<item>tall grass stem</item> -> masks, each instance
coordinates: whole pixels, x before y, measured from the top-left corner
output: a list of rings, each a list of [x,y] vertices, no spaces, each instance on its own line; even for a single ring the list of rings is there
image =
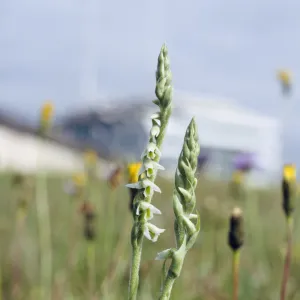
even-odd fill
[[[47,178],[46,174],[42,171],[37,174],[36,183],[36,203],[38,223],[39,232],[40,252],[40,267],[41,299],[46,300],[50,300],[52,291],[52,256],[51,233],[51,229],[49,207],[48,201]]]
[[[285,261],[284,265],[282,281],[281,285],[280,300],[285,300],[286,298],[288,282],[289,277],[291,260],[292,254],[292,237],[293,225],[293,221],[292,217],[288,217],[290,218],[287,218],[287,247]]]
[[[88,269],[88,277],[89,295],[89,299],[92,299],[95,289],[95,247],[95,242],[93,241],[88,241],[87,250]]]
[[[237,251],[233,251],[232,267],[233,277],[233,288],[232,299],[234,300],[238,300],[239,284],[239,274],[240,256],[240,250],[235,250]]]

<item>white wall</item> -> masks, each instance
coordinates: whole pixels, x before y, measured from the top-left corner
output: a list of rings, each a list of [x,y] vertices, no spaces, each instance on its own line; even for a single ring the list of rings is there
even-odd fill
[[[18,132],[3,126],[0,126],[0,171],[16,170],[24,172],[35,172],[38,170],[45,170],[51,172],[71,172],[83,169],[83,164],[82,155],[76,151],[59,145],[54,142],[44,141],[41,139],[32,135]]]
[[[262,182],[266,182],[270,179],[275,178],[280,171],[281,157],[280,124],[276,120],[266,116],[257,114],[253,112],[233,104],[227,105],[224,103],[219,104],[217,103],[203,103],[202,101],[194,102],[184,101],[184,104],[176,106],[176,102],[168,127],[162,150],[162,160],[167,160],[172,166],[170,171],[173,172],[176,166],[177,160],[182,147],[183,140],[186,129],[192,117],[195,117],[198,127],[200,146],[235,151],[253,152],[257,155],[258,161],[263,170],[257,173],[254,179],[258,179]],[[150,117],[143,120],[143,125],[148,133],[151,124]]]

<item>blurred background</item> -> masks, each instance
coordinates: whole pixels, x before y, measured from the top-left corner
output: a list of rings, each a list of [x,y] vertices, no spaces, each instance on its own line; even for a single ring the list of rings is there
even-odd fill
[[[150,116],[157,110],[151,101],[155,99],[155,71],[160,47],[165,41],[169,50],[174,89],[174,109],[171,117],[162,151],[162,164],[167,169],[160,174],[168,192],[173,178],[185,131],[191,117],[195,116],[198,125],[201,150],[199,158],[199,174],[203,174],[207,192],[201,192],[202,198],[219,200],[238,165],[246,164],[251,171],[247,177],[248,186],[269,188],[280,182],[282,162],[299,164],[300,141],[297,137],[300,126],[298,115],[300,110],[298,84],[300,69],[300,43],[298,37],[300,3],[296,0],[282,1],[221,1],[171,0],[143,2],[135,0],[122,1],[36,0],[19,1],[15,0],[1,0],[0,5],[0,169],[4,172],[19,172],[31,175],[42,169],[54,174],[69,174],[83,170],[82,151],[92,148],[99,156],[101,180],[106,181],[118,165],[138,161],[147,141],[151,123]],[[52,132],[45,140],[37,135],[40,109],[44,101],[51,101],[55,108]],[[278,71],[282,69],[292,71],[287,89],[277,77]],[[61,183],[54,183],[52,193],[61,197]],[[220,270],[226,258],[223,254],[215,267]],[[214,224],[213,217],[207,216],[208,224]],[[124,193],[125,179],[118,195]],[[100,278],[105,278],[105,270],[101,270]],[[4,232],[8,223],[3,218]],[[210,299],[226,299],[217,296]],[[268,197],[260,195],[256,199]],[[275,244],[275,238],[270,244]]]
[[[1,116],[19,120],[21,127],[26,124],[35,125],[39,108],[44,99],[51,99],[56,107],[56,116],[62,123],[66,133],[83,142],[89,139],[99,139],[99,152],[102,145],[115,154],[135,152],[134,158],[143,146],[142,131],[147,133],[147,122],[136,129],[141,140],[138,147],[133,146],[128,135],[131,127],[122,128],[128,137],[115,127],[118,122],[129,122],[130,115],[143,119],[139,111],[148,105],[154,96],[154,74],[158,49],[165,40],[169,46],[173,73],[177,115],[173,116],[170,130],[181,136],[191,115],[195,114],[198,122],[202,122],[200,130],[204,146],[213,152],[222,152],[226,156],[238,151],[258,151],[265,152],[258,158],[265,163],[267,171],[275,172],[281,157],[279,148],[283,141],[279,139],[284,107],[285,121],[284,141],[286,145],[284,152],[285,160],[296,162],[299,145],[295,138],[299,125],[297,118],[297,90],[293,88],[291,100],[283,98],[276,76],[277,69],[285,68],[293,70],[293,80],[297,80],[298,67],[297,55],[300,45],[295,37],[298,23],[296,1],[290,1],[286,4],[272,1],[252,1],[247,3],[214,1],[207,2],[189,1],[183,3],[176,1],[141,3],[131,0],[125,3],[113,1],[35,1],[31,0],[23,3],[15,1],[2,1],[0,35],[1,52],[0,89]],[[177,157],[181,142],[173,135],[173,140],[179,145],[170,151]],[[112,130],[117,133],[108,147],[107,134]],[[83,115],[82,125],[76,125],[75,116]],[[99,122],[99,129],[87,129],[92,122]],[[169,161],[174,157],[164,157]],[[177,132],[176,126],[183,129]]]

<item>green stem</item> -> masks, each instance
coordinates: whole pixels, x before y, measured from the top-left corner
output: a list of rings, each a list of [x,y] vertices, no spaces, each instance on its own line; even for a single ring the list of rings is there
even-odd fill
[[[149,142],[154,142],[159,150],[161,149],[168,123],[172,110],[172,90],[171,83],[172,77],[169,68],[169,63],[167,49],[165,45],[161,48],[160,55],[159,54],[156,76],[156,95],[158,99],[154,100],[154,102],[160,109],[160,131],[158,136],[155,140],[154,136],[150,136]],[[132,260],[129,285],[128,298],[130,300],[135,300],[137,296],[139,284],[139,272],[142,253],[142,248],[144,229],[143,223],[139,219],[140,216],[137,216],[135,211],[133,211],[134,224],[133,225],[131,234],[132,256]],[[140,200],[146,198],[142,195],[144,190],[140,189],[134,199]],[[156,170],[153,175],[148,179],[153,183],[154,183],[158,172]],[[154,160],[154,162],[159,162],[161,156],[157,155]],[[147,199],[150,204],[152,196]],[[165,79],[165,84],[161,85],[164,81],[160,81]],[[141,174],[138,179],[141,180]],[[141,216],[142,220],[143,216]]]
[[[237,250],[233,252],[233,258],[232,262],[233,272],[233,290],[232,299],[234,300],[238,300],[239,279],[239,268],[240,256],[240,252],[241,251]]]
[[[174,283],[176,279],[176,277],[172,276],[167,276],[165,280],[163,285],[163,289],[159,298],[159,300],[166,300],[170,299],[171,293]]]
[[[286,254],[284,267],[282,281],[281,285],[280,300],[285,300],[286,298],[288,281],[289,277],[291,260],[292,254],[292,235],[293,225],[293,221],[292,217],[288,217],[290,218],[287,218],[288,231],[287,233],[288,237],[287,242],[287,249]]]
[[[129,286],[129,293],[128,300],[135,300],[137,297],[138,288],[139,284],[139,272],[141,259],[142,251],[142,246],[143,238],[141,238],[139,243],[135,246],[133,246],[131,269],[130,279]]]
[[[137,296],[139,281],[139,272],[142,252],[143,232],[141,237],[135,240],[136,245],[132,247],[132,259],[131,272],[130,277],[128,299],[131,300],[135,300]],[[161,119],[165,121],[161,125],[161,131],[159,136],[157,140],[157,146],[160,150],[165,135],[167,126],[170,116],[172,110],[170,106],[165,111],[161,111],[162,117]],[[134,224],[132,230],[132,234],[136,229],[136,223],[139,223],[138,218],[133,211],[134,220]],[[150,180],[154,183],[158,172],[155,172]],[[143,191],[139,191],[135,197],[139,197],[139,195]],[[159,157],[154,160],[159,163]]]
[[[51,300],[52,278],[52,256],[51,233],[50,218],[48,201],[47,196],[47,179],[45,173],[40,173],[42,174],[37,175],[37,180],[36,203],[39,231],[40,249],[40,253],[41,257],[40,268],[41,292],[41,299],[47,300],[47,299]]]
[[[95,244],[93,241],[89,241],[88,244],[87,249],[88,267],[88,277],[89,295],[90,299],[92,299],[94,291],[95,285]]]

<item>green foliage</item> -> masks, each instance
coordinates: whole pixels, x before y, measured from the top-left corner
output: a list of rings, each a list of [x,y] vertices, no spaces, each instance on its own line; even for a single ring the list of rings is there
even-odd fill
[[[201,211],[201,234],[187,256],[179,279],[174,286],[171,300],[190,299],[220,300],[230,299],[231,283],[231,251],[226,242],[228,227],[228,217],[234,205],[232,198],[228,195],[227,183],[213,183],[203,178],[199,178],[196,193],[197,200],[196,209]],[[278,298],[285,250],[285,220],[282,215],[281,202],[281,193],[278,189],[270,191],[250,191],[247,200],[238,204],[244,212],[246,228],[245,244],[242,253],[240,271],[240,300],[259,299],[272,300]],[[130,247],[130,229],[132,225],[132,217],[128,208],[129,196],[128,189],[122,186],[112,192],[104,181],[94,183],[94,191],[97,195],[97,225],[95,269],[96,273],[96,284],[95,293],[98,299],[118,300],[126,298],[128,286]],[[53,294],[58,299],[87,299],[88,284],[87,280],[88,276],[85,239],[84,241],[82,216],[78,213],[79,203],[71,201],[62,188],[65,179],[57,177],[48,179],[52,234],[53,260]],[[140,300],[157,299],[161,282],[157,275],[161,273],[161,262],[153,260],[156,253],[174,244],[173,227],[174,217],[170,210],[172,204],[173,184],[158,177],[157,182],[163,193],[154,195],[152,203],[160,207],[163,217],[156,216],[158,224],[167,230],[157,243],[145,242],[144,252],[140,276]],[[15,280],[11,275],[14,258],[16,204],[15,193],[11,187],[9,174],[0,177],[0,187],[2,194],[0,205],[0,252],[4,299],[12,299],[12,290]],[[22,260],[20,266],[19,283],[23,299],[34,300],[39,281],[38,238],[36,211],[33,200],[28,207],[28,213],[21,241]],[[297,221],[299,214],[297,209],[294,214],[294,248],[289,289],[295,300],[300,296],[299,286],[300,272],[300,256],[299,247],[300,225]],[[73,262],[70,267],[67,266],[72,256]]]

